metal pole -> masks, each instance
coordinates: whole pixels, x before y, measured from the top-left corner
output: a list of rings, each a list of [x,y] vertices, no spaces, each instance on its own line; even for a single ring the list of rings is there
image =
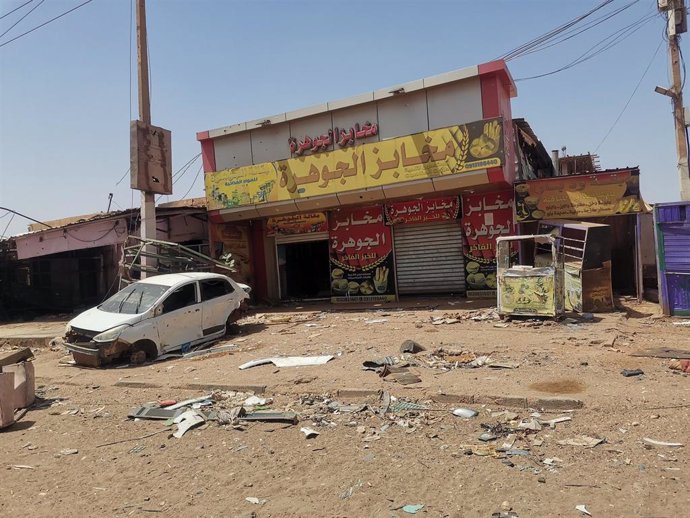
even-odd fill
[[[677,156],[677,167],[679,176],[681,200],[690,201],[690,174],[688,168],[688,143],[684,117],[682,85],[679,44],[679,38],[675,31],[669,31],[668,37],[669,47],[669,56],[672,79],[671,100],[672,98]],[[672,7],[668,12],[670,30],[675,10],[685,10],[684,0],[673,0]]]
[[[151,124],[148,59],[145,0],[137,0],[136,16],[137,34],[138,76],[138,94],[139,116],[141,121],[148,125]],[[141,205],[140,214],[141,218],[140,235],[142,239],[156,239],[156,225],[155,194],[151,192],[141,191]],[[155,258],[143,256],[141,260],[142,269],[141,277],[146,278],[145,267],[156,267]]]

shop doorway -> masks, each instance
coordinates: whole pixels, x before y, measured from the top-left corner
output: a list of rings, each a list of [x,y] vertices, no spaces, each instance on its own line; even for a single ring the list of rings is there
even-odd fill
[[[302,300],[306,299],[329,298],[330,294],[329,241],[325,240],[277,244],[277,257],[281,299],[285,300],[296,299]]]

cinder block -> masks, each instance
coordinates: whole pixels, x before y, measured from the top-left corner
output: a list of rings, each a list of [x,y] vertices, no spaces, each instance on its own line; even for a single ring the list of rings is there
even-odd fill
[[[566,410],[583,408],[584,404],[582,400],[567,398],[552,397],[550,398],[529,398],[527,402],[529,408],[551,410]]]
[[[381,391],[374,389],[339,389],[337,392],[337,397],[344,399],[350,399],[365,398],[378,395]]]
[[[437,403],[448,404],[471,404],[475,402],[474,396],[470,395],[448,394],[435,394],[431,396],[431,400]]]
[[[35,372],[33,362],[22,362],[19,363],[3,366],[1,370],[5,373],[14,373],[14,409],[20,409],[27,408],[33,404],[35,400]]]
[[[4,373],[0,373],[0,428],[4,428],[13,424],[14,422],[14,372]]]

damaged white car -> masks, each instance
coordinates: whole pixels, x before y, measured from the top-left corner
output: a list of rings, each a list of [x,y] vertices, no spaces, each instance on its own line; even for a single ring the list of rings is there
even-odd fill
[[[151,360],[162,354],[175,351],[186,352],[192,347],[224,336],[228,326],[238,318],[249,296],[250,288],[221,274],[189,272],[154,276],[131,284],[101,304],[79,315],[68,323],[65,336],[65,345],[72,354],[76,363],[81,365],[100,366],[122,358],[135,364]]]

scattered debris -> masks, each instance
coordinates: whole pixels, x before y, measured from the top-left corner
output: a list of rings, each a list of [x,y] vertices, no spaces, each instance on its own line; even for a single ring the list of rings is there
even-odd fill
[[[173,421],[173,423],[178,425],[177,431],[172,434],[175,437],[179,439],[190,429],[200,425],[206,421],[204,416],[194,410],[188,410],[178,416]]]
[[[165,408],[168,410],[173,410],[185,407],[190,406],[196,403],[200,403],[208,401],[211,401],[212,397],[212,394],[207,395],[196,398],[185,400],[172,405]]]
[[[355,490],[356,490],[362,487],[363,483],[360,479],[356,483],[351,486],[340,495],[341,500],[342,499],[346,499],[351,497]]]
[[[631,377],[635,376],[644,375],[644,372],[640,369],[631,369],[633,370],[627,369],[622,369],[621,374],[625,377]]]
[[[396,358],[389,356],[376,360],[368,360],[363,362],[363,370],[370,370],[378,372],[385,366],[391,366],[396,364]]]
[[[400,509],[404,512],[408,514],[415,514],[425,507],[423,504],[409,504],[401,507]]]
[[[535,418],[534,418],[524,420],[518,424],[517,429],[522,430],[541,431],[542,427],[539,421]]]
[[[584,514],[588,516],[592,516],[592,515],[587,509],[585,505],[581,504],[576,506],[576,510],[577,510]]]
[[[386,378],[403,385],[413,384],[421,382],[421,378],[417,375],[411,372],[400,372],[402,373],[391,374],[390,378]]]
[[[683,360],[673,359],[669,363],[669,369],[674,370],[678,370],[686,373],[690,373],[690,360],[686,359]]]
[[[78,454],[78,449],[63,449],[58,453],[63,456],[74,455]]]
[[[412,340],[407,339],[403,342],[400,348],[400,353],[408,353],[415,354],[426,349],[418,343]]]
[[[238,346],[234,344],[228,344],[202,349],[196,350],[183,354],[183,358],[187,359],[213,354],[228,352],[236,350]]]
[[[260,499],[256,497],[246,497],[245,500],[250,503],[258,505],[262,505],[266,503],[268,499]]]
[[[375,319],[365,320],[364,323],[369,325],[371,324],[375,324],[384,323],[388,321],[388,320],[384,318],[385,319]]]
[[[12,465],[12,468],[17,469],[28,469],[32,470],[36,468],[35,467],[30,465]]]
[[[388,412],[395,413],[410,411],[419,411],[428,410],[428,407],[422,404],[415,403],[411,402],[402,401],[398,401],[389,405]]]
[[[243,403],[243,405],[248,406],[263,406],[268,404],[270,405],[273,399],[267,398],[263,398],[253,395],[246,399]]]
[[[245,363],[239,366],[240,370],[271,363],[280,368],[289,367],[307,366],[318,365],[323,365],[335,357],[331,355],[326,355],[322,356],[305,356],[283,357],[278,357],[255,360]]]
[[[489,364],[490,369],[491,368],[500,369],[514,369],[519,368],[520,364],[516,362],[494,362]]]
[[[244,415],[241,419],[245,421],[281,422],[284,422],[292,424],[297,424],[298,420],[297,415],[291,412],[266,412],[258,411],[260,412],[255,412]]]
[[[466,408],[457,408],[453,410],[452,414],[458,417],[469,418],[470,418],[474,417],[478,415],[478,412],[474,410]]]
[[[555,425],[560,423],[567,422],[572,420],[572,417],[568,416],[563,416],[561,417],[556,418],[549,420],[542,420],[541,419],[540,424],[549,426],[553,429],[555,429]]]
[[[564,440],[557,441],[558,444],[563,445],[581,446],[589,448],[592,448],[604,442],[604,439],[595,438],[583,435],[581,436]]]
[[[173,419],[180,415],[184,410],[181,408],[173,408],[173,405],[168,405],[167,408],[152,407],[148,406],[143,406],[133,409],[129,412],[128,417],[134,419],[141,419],[164,420]]]
[[[300,431],[305,434],[305,439],[309,439],[317,437],[320,433],[313,429],[308,427],[304,427],[300,428]]]
[[[645,437],[642,442],[646,445],[672,448],[681,447],[685,446],[681,443],[671,442],[666,442],[660,441]]]
[[[685,321],[678,322],[674,322],[673,325],[676,326],[681,326],[685,327],[686,326],[690,326],[690,320],[683,320]]]

